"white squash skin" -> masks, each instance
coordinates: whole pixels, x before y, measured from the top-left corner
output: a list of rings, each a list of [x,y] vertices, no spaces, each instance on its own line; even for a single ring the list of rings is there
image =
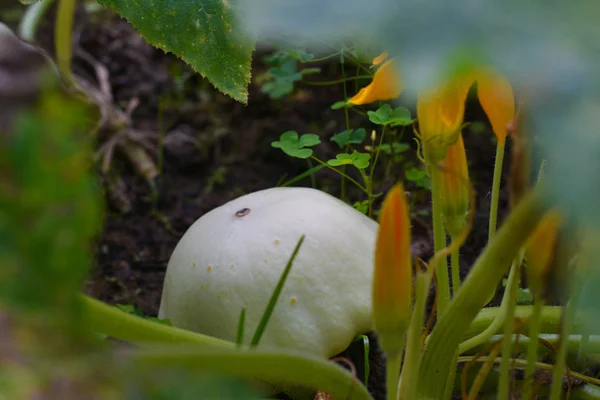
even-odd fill
[[[170,319],[174,326],[229,340],[235,340],[238,318],[242,307],[246,307],[245,343],[249,342],[277,282],[301,235],[307,235],[259,345],[297,350],[324,357],[330,357],[344,350],[356,335],[371,330],[371,288],[373,276],[373,256],[378,224],[336,198],[318,190],[303,188],[273,188],[249,194],[234,200],[205,214],[190,227],[176,247],[169,262],[158,317]],[[244,208],[251,209],[247,215],[237,217],[235,213]]]

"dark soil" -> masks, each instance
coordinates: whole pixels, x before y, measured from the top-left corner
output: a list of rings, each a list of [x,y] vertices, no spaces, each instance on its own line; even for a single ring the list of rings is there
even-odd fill
[[[108,82],[116,104],[124,108],[134,100],[139,105],[131,112],[132,128],[143,137],[153,156],[157,156],[159,131],[164,135],[163,168],[155,184],[156,190],[117,152],[110,165],[110,172],[104,179],[108,187],[113,187],[106,195],[106,223],[97,244],[96,261],[87,284],[88,293],[109,303],[132,304],[150,316],[157,314],[166,265],[171,253],[181,236],[192,223],[206,212],[240,195],[276,186],[283,177],[292,178],[309,168],[304,161],[292,159],[269,145],[287,130],[320,133],[323,144],[318,146],[317,155],[326,159],[336,152],[336,145],[328,141],[332,134],[345,130],[344,111],[331,111],[330,105],[344,98],[342,85],[322,87],[300,86],[293,95],[276,102],[261,92],[258,83],[251,84],[248,105],[239,104],[217,92],[207,81],[196,75],[180,60],[148,45],[127,24],[110,13],[103,13],[94,19],[81,14],[76,27],[75,73],[91,80],[95,80],[92,60],[105,66],[109,73]],[[487,240],[487,224],[495,149],[493,135],[489,129],[476,134],[467,129],[464,134],[470,165],[470,173],[477,190],[477,214],[474,229],[461,254],[463,277]],[[414,253],[426,259],[431,255],[431,235],[428,218],[414,224]],[[318,187],[335,195],[339,193],[340,181],[337,175],[321,170],[317,176]],[[339,78],[339,63],[319,65],[324,69],[319,79]],[[262,52],[254,55],[253,75],[258,78],[267,68],[262,61]],[[478,105],[469,106],[467,120],[478,119],[487,123]],[[368,120],[360,116],[353,116],[353,126],[370,127]],[[372,380],[383,382],[382,368],[373,365]],[[394,183],[393,176],[377,188],[384,191]],[[503,190],[500,220],[505,213],[507,198]],[[416,207],[428,207],[428,197],[423,197]],[[350,198],[359,200],[359,194],[350,192]],[[296,184],[310,186],[310,180]],[[100,144],[108,139],[101,136]]]

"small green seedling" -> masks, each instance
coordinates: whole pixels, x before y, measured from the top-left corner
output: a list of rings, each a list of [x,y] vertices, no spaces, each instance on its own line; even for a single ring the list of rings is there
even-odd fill
[[[320,143],[319,135],[307,133],[301,136],[295,131],[287,131],[280,135],[280,140],[271,143],[272,147],[281,149],[284,152],[289,156],[304,159],[308,158],[313,154],[312,150],[305,147],[311,147]]]

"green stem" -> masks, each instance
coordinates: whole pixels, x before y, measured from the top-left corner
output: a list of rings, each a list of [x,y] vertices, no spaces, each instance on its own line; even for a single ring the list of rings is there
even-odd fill
[[[342,85],[343,89],[344,101],[348,101],[347,87],[346,84],[345,63],[345,59],[344,48],[341,49],[340,54],[341,71],[343,83]],[[345,164],[342,168],[342,172],[341,193],[340,197],[343,202],[346,198],[346,176],[347,167]],[[346,130],[350,131],[349,111],[347,107],[344,107],[345,124]],[[346,147],[346,152],[348,152],[349,146],[348,144]]]
[[[29,5],[20,22],[18,29],[18,33],[21,38],[26,41],[31,42],[35,42],[35,37],[39,23],[50,7],[53,4],[54,0],[41,0],[30,5]]]
[[[486,330],[489,325],[503,312],[501,307],[489,307],[481,309],[473,320],[464,336],[466,338],[473,337]],[[541,331],[547,333],[557,333],[560,329],[560,319],[562,307],[556,306],[544,306],[541,311]],[[515,310],[515,318],[522,320],[529,320],[533,314],[533,306],[517,306]],[[584,329],[577,319],[574,325],[574,329],[578,334]]]
[[[452,293],[453,297],[455,297],[460,287],[460,274],[459,253],[459,249],[457,249],[451,253],[451,259],[452,282]]]
[[[507,307],[507,311],[504,326],[504,338],[502,344],[502,359],[498,389],[498,399],[509,399],[510,383],[510,372],[513,347],[512,344],[512,336],[514,329],[514,316],[517,300],[518,285],[513,285],[508,292]],[[514,261],[512,266],[515,270],[516,275],[520,275],[520,269],[521,259]]]
[[[442,399],[446,389],[446,378],[451,368],[455,368],[453,360],[460,342],[478,313],[484,305],[489,292],[495,288],[509,268],[511,262],[518,254],[520,249],[540,221],[548,206],[543,200],[543,193],[538,187],[523,198],[510,214],[494,239],[482,252],[463,283],[459,292],[446,311],[440,317],[428,340],[422,359],[419,371],[417,398]]]
[[[398,379],[402,362],[402,352],[398,352],[395,354],[388,354],[386,364],[386,392],[387,400],[396,400],[397,396],[398,386]]]
[[[460,344],[459,349],[459,355],[466,352],[482,343],[487,342],[491,336],[495,334],[503,325],[507,315],[509,306],[508,296],[504,296],[501,304],[496,315],[486,328],[481,332]],[[518,287],[520,280],[520,278],[514,263],[511,267],[505,293],[512,291],[514,287]],[[493,308],[488,308],[486,310],[490,310]],[[477,321],[477,317],[474,322],[475,323]]]
[[[318,86],[327,86],[335,84],[344,83],[350,81],[361,80],[365,80],[372,79],[372,76],[366,75],[358,75],[360,76],[355,76],[342,78],[337,80],[325,81],[318,81],[302,80],[301,83],[309,85]]]
[[[63,79],[68,86],[73,86],[75,82],[71,69],[72,51],[72,37],[76,0],[59,0],[56,20],[55,25],[55,49],[57,60],[57,65]]]
[[[432,213],[434,237],[434,251],[437,253],[446,247],[446,239],[443,224],[439,182],[440,176],[437,168],[434,165],[431,169]],[[450,298],[449,277],[446,256],[435,264],[437,283],[437,316],[443,316],[450,302]]]
[[[552,383],[551,387],[550,400],[560,400],[563,390],[563,380],[568,344],[567,346],[570,330],[572,313],[574,307],[575,299],[571,299],[567,305],[563,308],[562,323],[562,330],[560,334],[560,341],[558,345],[558,349],[554,365],[555,365],[552,377]]]
[[[426,308],[426,301],[429,293],[429,289],[431,281],[431,274],[421,272],[417,274],[415,293],[415,303],[409,327],[405,358],[401,376],[399,394],[401,399],[415,399],[416,383],[422,351],[422,344],[423,324]]]
[[[155,371],[156,367],[163,368],[167,366],[179,367],[186,371],[218,373],[249,379],[254,379],[280,386],[301,386],[324,392],[337,399],[362,400],[372,400],[366,388],[347,371],[339,366],[325,360],[282,352],[253,350],[215,349],[200,348],[193,346],[180,347],[168,346],[161,348],[154,348],[131,353],[133,367],[142,371]]]
[[[532,398],[534,380],[535,366],[537,361],[538,343],[538,338],[540,334],[541,314],[541,310],[543,306],[543,302],[540,298],[535,300],[533,314],[529,327],[529,343],[527,349],[527,363],[525,371],[523,386],[523,393],[522,397],[524,400],[528,400]]]
[[[505,140],[497,143],[492,189],[490,214],[489,217],[489,222],[488,243],[496,233],[497,225],[497,220],[499,196],[503,162],[505,146]]]
[[[127,313],[107,304],[87,296],[81,295],[82,306],[87,310],[86,317],[86,323],[91,331],[102,333],[114,338],[136,344],[154,344],[159,343],[182,344],[191,344],[200,345],[211,348],[231,348],[236,347],[234,343],[155,322]]]

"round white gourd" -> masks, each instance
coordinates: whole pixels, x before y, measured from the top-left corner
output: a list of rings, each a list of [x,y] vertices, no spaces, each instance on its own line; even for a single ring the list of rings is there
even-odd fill
[[[305,238],[259,345],[296,350],[324,357],[331,357],[347,348],[355,336],[371,330],[371,300],[374,248],[378,224],[333,196],[311,188],[273,188],[252,193],[233,200],[205,214],[190,227],[176,247],[168,264],[159,313],[159,318],[169,318],[174,326],[232,341],[236,338],[238,320],[242,308],[246,307],[245,343],[249,342],[280,276],[298,241],[304,233]]]

